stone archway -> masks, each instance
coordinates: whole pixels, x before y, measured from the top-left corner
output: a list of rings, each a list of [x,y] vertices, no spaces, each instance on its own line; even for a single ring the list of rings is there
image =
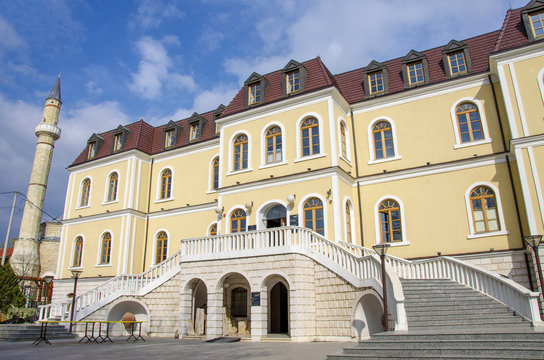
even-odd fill
[[[269,293],[269,316],[270,320],[269,333],[274,334],[280,333],[281,334],[289,334],[289,310],[288,291],[286,286],[279,280],[271,289]]]
[[[380,296],[373,290],[366,290],[359,298],[354,307],[351,325],[352,325],[352,334],[358,338],[358,340],[370,338],[375,333],[384,332],[384,326],[382,322],[383,312],[383,303]]]
[[[184,328],[183,335],[198,336],[206,335],[207,325],[208,301],[208,292],[206,284],[200,279],[196,278],[191,280],[188,282],[182,295],[182,304],[185,303],[184,310],[185,313],[183,323]]]
[[[266,228],[273,228],[277,227],[286,226],[287,222],[287,210],[282,204],[277,204],[268,208],[263,216],[263,220],[265,224]]]
[[[232,273],[223,278],[222,282],[223,296],[223,335],[233,335],[242,336],[251,334],[251,309],[250,305],[251,287],[246,277],[238,273]]]
[[[136,321],[144,321],[141,325],[142,334],[149,332],[149,322],[150,318],[147,307],[138,301],[134,300],[122,300],[111,307],[106,317],[106,321],[120,321],[125,313],[132,313]],[[130,327],[118,323],[110,326],[109,333],[113,336],[118,336],[125,335],[130,333]]]

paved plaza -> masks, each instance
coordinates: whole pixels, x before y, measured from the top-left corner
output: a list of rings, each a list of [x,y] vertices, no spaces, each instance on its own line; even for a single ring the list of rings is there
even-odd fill
[[[123,338],[116,338],[113,343],[77,343],[78,339],[62,340],[52,340],[52,346],[42,343],[36,347],[30,342],[0,342],[0,359],[15,359],[19,360],[32,359],[46,360],[51,359],[89,360],[100,359],[160,360],[165,359],[194,360],[253,359],[302,360],[306,359],[317,360],[325,360],[327,354],[341,353],[343,347],[355,346],[355,343],[329,342],[295,343],[258,343],[246,342],[224,343],[208,343],[201,341],[158,338],[146,338],[145,342],[140,341],[135,343],[128,342]]]

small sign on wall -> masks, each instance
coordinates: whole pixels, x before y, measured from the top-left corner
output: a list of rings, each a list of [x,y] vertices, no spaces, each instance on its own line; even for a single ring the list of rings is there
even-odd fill
[[[298,223],[298,214],[294,214],[290,215],[290,225],[292,226],[296,226],[300,225]]]
[[[260,292],[251,292],[251,306],[260,306]]]
[[[255,231],[256,229],[256,225],[249,225],[248,227],[248,231]]]

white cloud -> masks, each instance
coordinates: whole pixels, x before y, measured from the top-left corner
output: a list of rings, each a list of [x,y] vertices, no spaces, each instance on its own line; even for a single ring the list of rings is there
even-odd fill
[[[215,31],[209,28],[208,28],[204,30],[203,34],[200,38],[200,44],[208,50],[211,51],[216,49],[219,48],[221,42],[224,38],[225,36],[223,33]]]
[[[5,19],[0,15],[0,34],[3,34],[0,38],[0,57],[1,57],[4,49],[11,50],[17,49],[19,48],[26,47],[26,43],[18,34],[12,25]]]
[[[165,19],[179,18],[183,18],[185,14],[172,2],[166,2],[159,0],[145,0],[140,3],[136,11],[136,14],[129,24],[129,27],[133,29],[140,29],[145,30],[158,28]]]
[[[196,89],[196,83],[189,75],[185,75],[169,71],[173,64],[173,60],[169,57],[166,49],[162,43],[148,36],[144,36],[136,43],[136,47],[141,57],[138,67],[138,71],[131,74],[132,78],[132,82],[128,85],[130,90],[142,98],[150,99],[154,99],[161,95],[162,88],[165,83],[170,87],[192,91]],[[167,36],[166,39],[170,44],[175,38]]]
[[[94,95],[101,95],[103,92],[102,88],[98,87],[95,81],[90,81],[85,84],[85,86],[89,94]]]

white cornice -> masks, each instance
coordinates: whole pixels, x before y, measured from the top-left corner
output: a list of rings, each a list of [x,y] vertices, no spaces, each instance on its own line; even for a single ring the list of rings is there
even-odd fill
[[[358,103],[352,105],[354,114],[359,114],[384,108],[420,100],[445,94],[482,86],[489,84],[488,72],[484,73],[452,79],[446,81],[395,93],[384,96],[379,96],[375,98]]]
[[[191,205],[186,207],[181,208],[177,208],[155,212],[149,214],[149,219],[153,219],[170,216],[183,215],[191,213],[206,211],[211,211],[215,210],[218,206],[216,202],[211,202],[213,203],[208,203],[195,205]]]
[[[491,165],[494,165],[506,162],[505,155],[509,156],[510,161],[513,161],[515,158],[513,154],[502,153],[502,154],[465,159],[457,161],[426,166],[397,171],[389,173],[385,173],[366,176],[361,177],[357,179],[361,186],[387,182],[432,175],[467,169]]]
[[[139,218],[140,219],[145,219],[145,213],[132,209],[124,209],[122,210],[108,213],[108,212],[101,213],[82,217],[67,219],[63,220],[63,225],[71,225],[84,223],[97,221],[107,219],[119,218],[127,215]]]
[[[510,63],[516,61],[524,60],[544,55],[544,41],[540,41],[529,45],[493,54],[489,58],[490,64],[494,64],[499,65],[506,63]]]
[[[92,161],[66,168],[67,170],[73,173],[77,173],[83,171],[89,171],[101,167],[105,165],[110,165],[121,162],[126,161],[132,158],[135,158],[149,164],[151,160],[151,156],[137,149],[135,149],[128,151],[124,152],[110,155],[109,156]]]
[[[333,84],[326,88],[289,98],[285,98],[269,104],[250,109],[216,120],[219,132],[224,127],[229,127],[233,125],[238,125],[247,122],[274,115],[278,113],[282,113],[305,106],[324,101],[331,97],[345,113],[349,113],[349,105]]]
[[[261,189],[280,186],[290,184],[314,180],[334,176],[332,175],[337,175],[345,182],[351,185],[355,183],[354,179],[349,177],[340,167],[327,167],[329,168],[320,169],[305,173],[294,174],[276,178],[268,178],[249,183],[229,186],[225,188],[216,190],[220,196],[221,196]]]
[[[165,161],[174,158],[181,157],[194,154],[199,152],[211,150],[219,148],[220,138],[214,138],[206,141],[193,144],[179,148],[164,152],[159,153],[152,156],[155,160],[157,162]]]
[[[543,146],[544,144],[544,134],[539,134],[541,135],[536,135],[532,136],[513,139],[510,142],[512,147],[515,148],[525,148],[533,146]]]

